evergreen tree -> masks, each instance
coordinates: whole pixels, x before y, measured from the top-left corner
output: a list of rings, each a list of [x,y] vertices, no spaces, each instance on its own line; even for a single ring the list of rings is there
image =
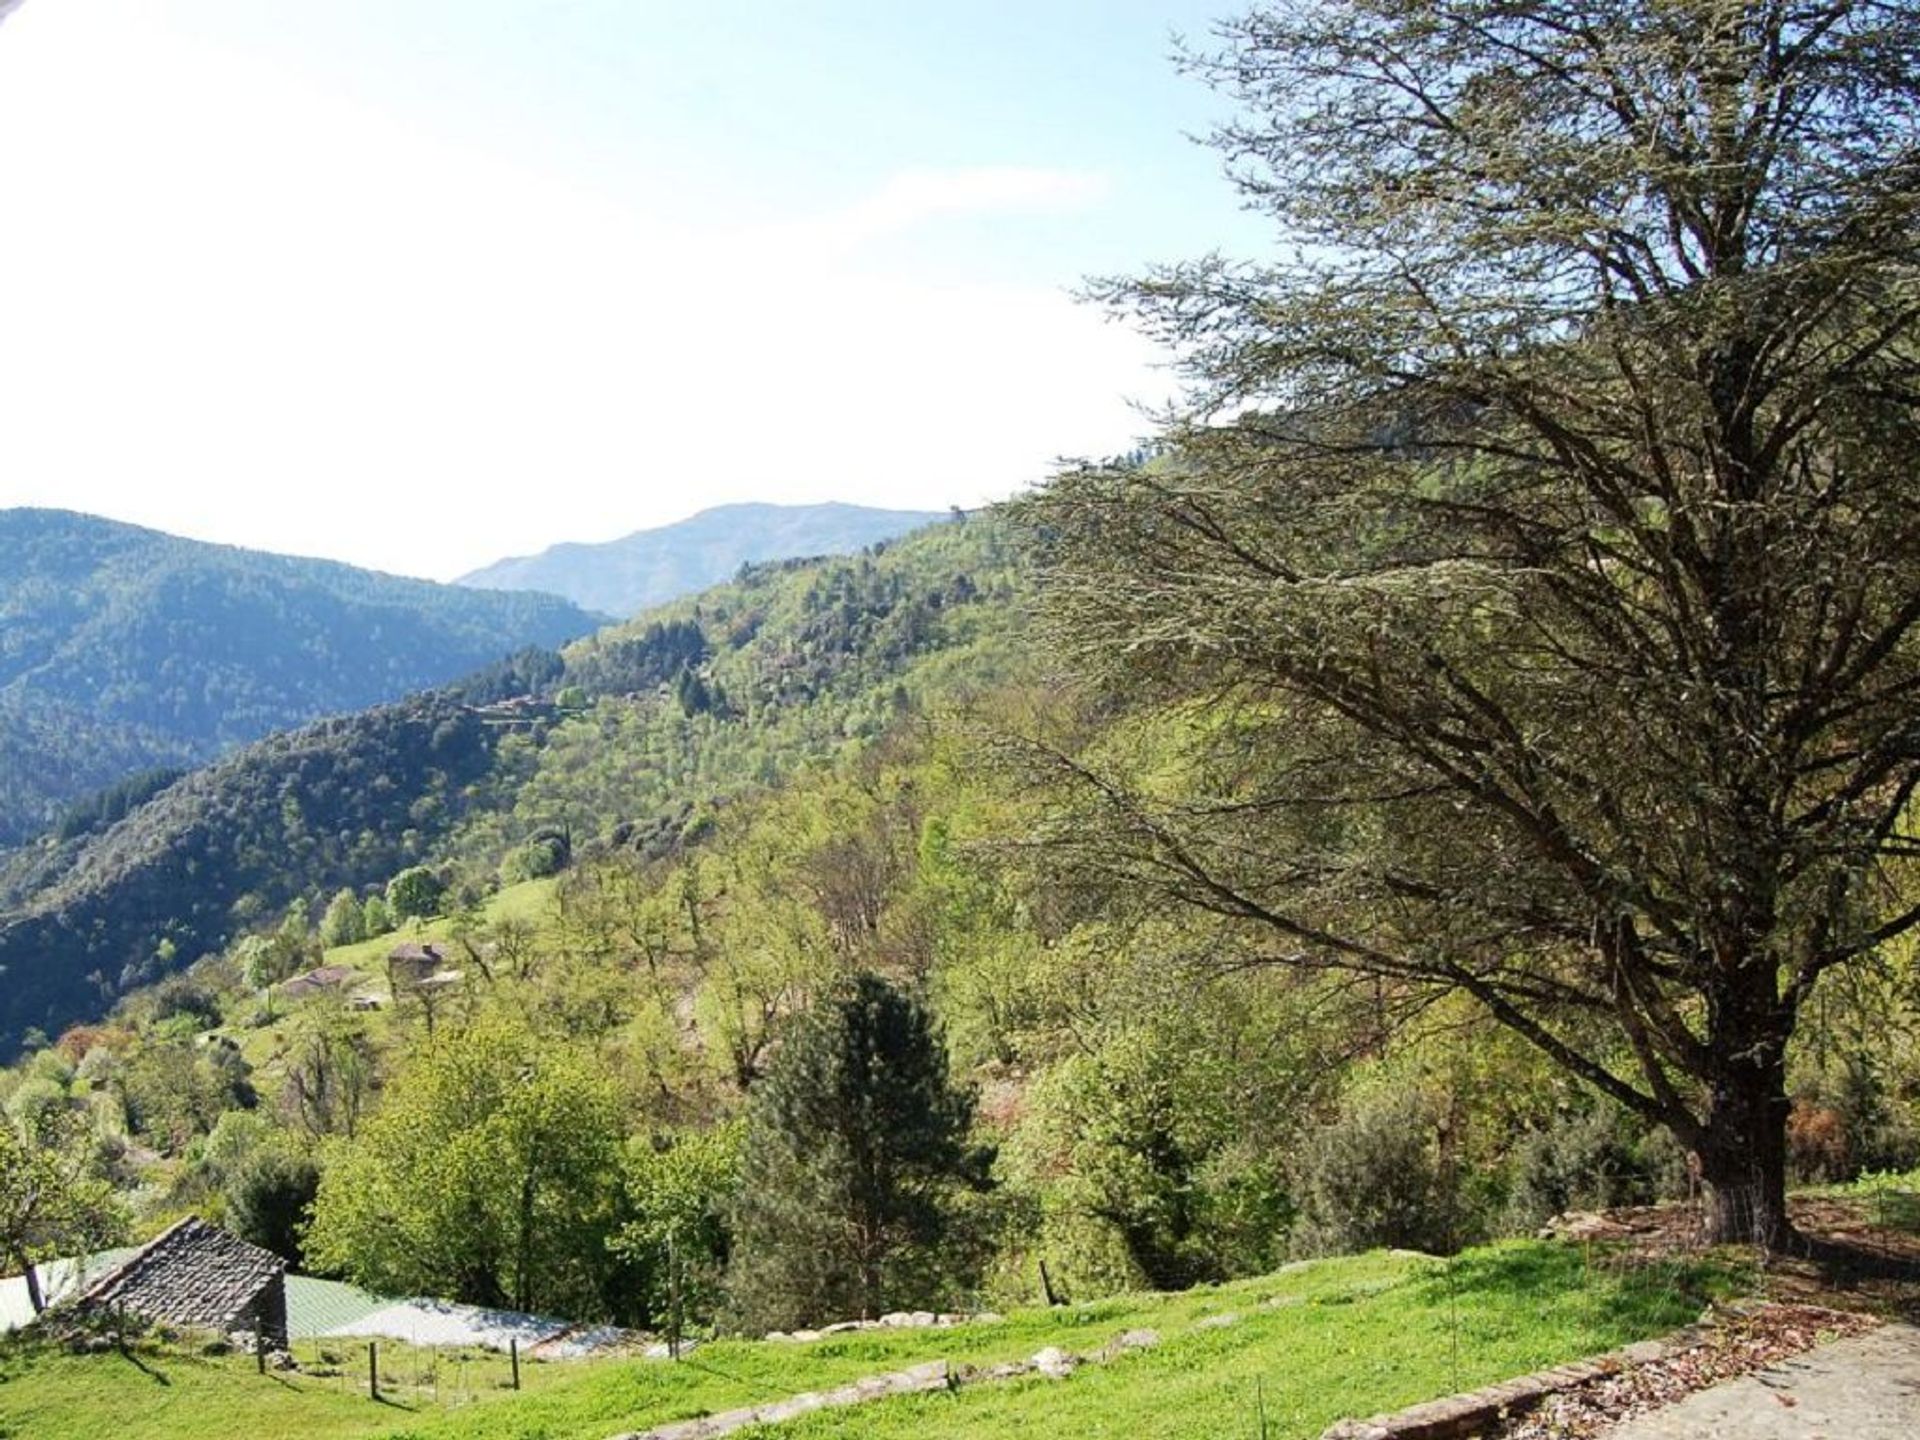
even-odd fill
[[[1916,327],[1920,11],[1909,5],[1331,0],[1262,6],[1220,28],[1224,51],[1189,58],[1243,109],[1215,137],[1244,196],[1281,231],[1275,259],[1247,266],[1211,257],[1101,289],[1183,353],[1194,387],[1161,461],[1063,475],[1027,514],[1049,560],[1052,630],[1039,641],[1122,701],[1183,704],[1198,722],[1182,755],[1060,766],[1087,813],[1063,816],[1060,847],[1121,890],[1229,921],[1236,959],[1347,975],[1425,999],[1459,991],[1555,1064],[1676,1138],[1698,1160],[1711,1238],[1784,1244],[1788,1047],[1821,979],[1920,927],[1899,875],[1914,853],[1910,802],[1920,782],[1912,697],[1920,683],[1920,529],[1915,529]]]
[[[749,1099],[730,1282],[734,1306],[749,1327],[774,1327],[928,1304],[952,1276],[942,1274],[936,1250],[952,1231],[952,1200],[963,1185],[980,1182],[983,1158],[966,1146],[973,1096],[950,1083],[945,1051],[924,1008],[875,976],[864,974],[793,1022],[765,1080]]]

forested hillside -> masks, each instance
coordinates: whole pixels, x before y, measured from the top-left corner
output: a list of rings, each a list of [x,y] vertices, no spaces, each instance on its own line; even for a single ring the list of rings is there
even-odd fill
[[[330,714],[359,710],[456,677],[522,645],[556,646],[593,628],[593,618],[554,596],[484,593],[358,570],[349,566],[198,543],[123,524],[60,511],[17,509],[0,514],[0,847],[53,826],[69,804],[146,766],[198,763],[268,733]]]
[[[1031,543],[998,518],[938,526],[849,560],[775,565],[557,652],[525,651],[432,698],[256,747],[182,782],[12,872],[30,907],[0,938],[0,958],[19,974],[53,953],[27,1055],[0,1076],[0,1108],[117,1186],[124,1223],[143,1231],[188,1210],[211,1215],[314,1269],[377,1287],[662,1327],[676,1302],[700,1329],[788,1327],[888,1309],[1089,1297],[1259,1275],[1285,1258],[1392,1245],[1439,1251],[1537,1226],[1564,1207],[1649,1200],[1685,1191],[1686,1156],[1667,1133],[1574,1083],[1460,997],[1262,965],[1226,914],[1172,905],[1142,875],[1086,865],[1089,838],[1124,865],[1128,839],[1083,787],[1105,773],[1175,781],[1184,739],[1213,733],[1210,711],[1064,684],[1030,645]],[[1912,954],[1902,951],[1821,1008],[1794,1054],[1794,1174],[1830,1180],[1920,1159],[1911,1106],[1920,1071]],[[399,944],[431,945],[445,971],[419,980],[387,960]]]
[[[81,808],[61,833],[14,853],[0,874],[0,968],[10,981],[0,1002],[0,1047],[11,1047],[28,1026],[52,1031],[98,1011],[113,995],[193,960],[297,897],[383,883],[401,867],[435,859],[471,894],[488,887],[503,859],[539,874],[576,846],[670,850],[687,827],[710,823],[715,803],[881,733],[923,687],[994,676],[996,647],[1012,616],[1009,557],[990,524],[941,526],[876,556],[758,568],[704,596],[593,637],[561,653],[528,649],[444,691],[267,739],[148,798],[123,790]]]
[[[459,584],[490,589],[541,591],[566,597],[593,611],[623,618],[730,579],[742,565],[804,557],[847,554],[944,518],[936,512],[881,509],[840,503],[785,505],[754,503],[717,506],[673,524],[642,530],[606,543],[562,543],[532,556],[505,559],[461,577]]]
[[[1579,1211],[1673,1200],[1657,1243],[1819,1253],[1789,1185],[1910,1189],[1920,1172],[1920,745],[1917,252],[1920,13],[1882,7],[1329,3],[1261,7],[1188,61],[1241,107],[1214,137],[1245,200],[1290,242],[1266,267],[1209,255],[1098,289],[1178,348],[1192,392],[1156,445],[1064,469],[1015,503],[840,560],[772,562],[557,651],[526,648],[415,701],[278,738],[185,779],[150,773],[97,800],[1,874],[0,1102],[18,1212],[68,1196],[11,1247],[31,1260],[200,1210],[310,1269],[379,1289],[680,1332],[788,1332],[850,1318],[1185,1288],[1270,1273],[1284,1259],[1395,1248],[1445,1255]],[[1640,1263],[1583,1224],[1551,1265]],[[1219,1434],[1267,1429],[1258,1387],[1252,1407],[1195,1421]],[[1856,1247],[1846,1283],[1896,1267]]]

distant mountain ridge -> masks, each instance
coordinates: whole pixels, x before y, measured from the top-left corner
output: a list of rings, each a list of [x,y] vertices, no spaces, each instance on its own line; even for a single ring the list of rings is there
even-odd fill
[[[812,505],[732,504],[710,508],[673,524],[643,530],[603,543],[562,543],[532,556],[505,559],[461,577],[457,584],[493,590],[535,590],[560,595],[589,610],[622,618],[730,579],[742,564],[850,553],[948,517],[948,512],[885,509],[832,502]]]
[[[556,596],[483,592],[371,572],[334,562],[283,556],[200,542],[75,512],[24,508],[0,510],[0,845],[18,842],[46,828],[69,804],[144,767],[198,763],[279,729],[386,701],[453,679],[527,645],[554,647],[597,628],[597,619]]]

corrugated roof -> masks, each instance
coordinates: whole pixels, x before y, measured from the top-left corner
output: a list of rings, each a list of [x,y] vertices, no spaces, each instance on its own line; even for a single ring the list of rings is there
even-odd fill
[[[137,1253],[137,1246],[107,1250],[83,1257],[56,1259],[36,1268],[43,1296],[49,1305],[70,1297],[109,1270],[120,1265]],[[0,1277],[0,1334],[24,1326],[36,1318],[24,1276]]]
[[[394,1302],[389,1299],[345,1283],[289,1274],[286,1281],[289,1335],[296,1339],[316,1338],[356,1324]]]

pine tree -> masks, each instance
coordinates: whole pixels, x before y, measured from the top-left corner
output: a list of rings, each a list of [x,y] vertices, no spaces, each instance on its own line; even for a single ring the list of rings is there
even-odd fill
[[[973,1107],[972,1095],[950,1083],[945,1052],[925,1009],[875,976],[864,974],[793,1022],[766,1078],[750,1098],[729,1284],[734,1307],[750,1327],[769,1328],[928,1304],[953,1276],[943,1273],[938,1248],[952,1228],[952,1201],[962,1186],[980,1183],[981,1158],[965,1144]]]

